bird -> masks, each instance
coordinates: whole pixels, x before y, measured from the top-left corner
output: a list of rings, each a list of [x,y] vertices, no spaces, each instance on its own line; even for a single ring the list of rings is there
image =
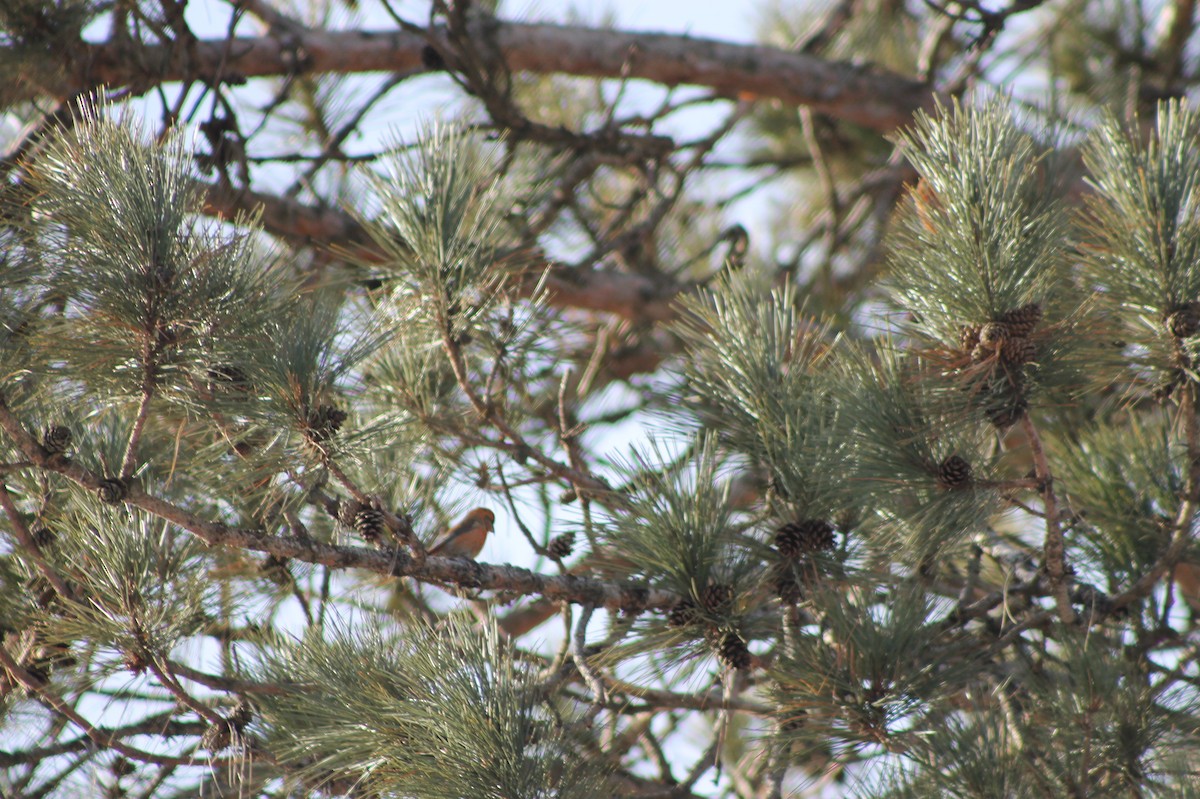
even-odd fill
[[[495,514],[487,508],[475,508],[469,512],[434,543],[427,552],[431,555],[436,556],[474,559],[478,556],[483,547],[488,535],[494,528]]]

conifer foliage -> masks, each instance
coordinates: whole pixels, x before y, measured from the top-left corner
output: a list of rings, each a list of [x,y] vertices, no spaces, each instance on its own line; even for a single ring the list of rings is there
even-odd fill
[[[233,72],[186,73],[169,124],[152,131],[146,109],[88,89],[44,115],[23,91],[51,98],[79,65],[50,70],[41,59],[106,20],[116,42],[160,57],[158,78],[98,59],[113,81],[166,83],[184,47],[198,65],[208,52],[178,4],[17,3],[4,13],[0,63],[27,63],[30,86],[0,88],[12,117],[37,121],[6,157],[0,194],[0,795],[460,797],[1200,797],[1200,549],[1200,114],[1177,98],[1120,118],[1092,91],[1094,126],[1077,130],[951,81],[932,44],[920,67],[957,99],[903,101],[904,73],[865,75],[900,121],[755,83],[802,110],[788,122],[753,94],[666,102],[652,119],[565,78],[513,75],[520,39],[547,31],[505,23],[480,4],[435,2],[423,26],[390,11],[396,52],[473,99],[461,113],[394,132],[368,157],[343,150],[361,115],[336,128],[332,87],[305,73],[331,58],[308,27],[263,3],[238,4],[229,32],[250,12],[293,43],[277,97],[323,144],[290,189],[272,194],[260,140],[236,119]],[[826,203],[794,260],[763,252],[693,185],[735,128],[768,142],[746,162],[794,163],[796,141]],[[999,46],[1010,11],[937,16],[903,22],[947,37],[975,60]],[[863,37],[864,19],[832,17],[796,52],[759,48],[786,69],[825,63]],[[476,504],[497,524],[479,558],[430,554],[435,538]],[[713,104],[728,114],[706,139],[671,139],[658,124],[689,104]],[[218,101],[204,122],[183,112],[194,83]]]

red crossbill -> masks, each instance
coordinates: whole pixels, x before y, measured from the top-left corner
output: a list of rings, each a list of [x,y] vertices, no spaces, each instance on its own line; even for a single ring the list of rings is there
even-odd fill
[[[474,559],[482,549],[489,533],[493,531],[495,516],[491,510],[484,508],[477,508],[470,511],[435,543],[428,551],[430,555],[446,557],[464,557]]]

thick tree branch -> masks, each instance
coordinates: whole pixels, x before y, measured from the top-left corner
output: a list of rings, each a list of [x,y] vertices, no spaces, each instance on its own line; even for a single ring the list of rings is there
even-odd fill
[[[723,95],[776,100],[792,105],[806,105],[819,113],[886,133],[910,122],[914,111],[932,106],[934,95],[925,84],[899,75],[776,48],[665,34],[623,32],[583,27],[496,21],[493,32],[499,52],[512,71],[597,78],[639,78],[667,86],[690,85],[708,87]],[[56,85],[23,84],[9,89],[10,102],[32,99],[42,92],[61,97],[100,86],[142,86],[199,78],[213,81],[307,73],[409,72],[423,69],[422,54],[429,42],[419,34],[400,31],[288,31],[282,35],[198,40],[186,49],[155,44],[132,51],[128,43],[80,44],[82,54],[64,71],[54,53],[44,55],[57,63],[29,73],[59,75]],[[434,28],[429,40],[445,42],[446,30]]]
[[[264,230],[296,245],[321,244],[362,262],[379,262],[383,257],[364,229],[349,213],[333,208],[320,209],[277,196],[207,184],[204,188],[204,213],[230,219],[242,214],[258,213]],[[663,321],[675,317],[674,302],[682,287],[670,284],[662,285],[645,276],[606,270],[586,270],[549,262],[550,272],[545,284],[548,299],[554,306],[611,313],[636,321],[647,322]]]

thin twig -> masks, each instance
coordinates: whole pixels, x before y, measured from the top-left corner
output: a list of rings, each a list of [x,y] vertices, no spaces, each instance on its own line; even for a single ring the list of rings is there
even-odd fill
[[[1057,497],[1053,487],[1053,477],[1038,431],[1030,416],[1026,414],[1022,418],[1022,427],[1027,436],[1036,476],[1041,486],[1041,493],[1045,517],[1046,533],[1044,547],[1044,563],[1058,614],[1064,624],[1075,624],[1076,615],[1071,605],[1066,577],[1065,546],[1057,506]]]

